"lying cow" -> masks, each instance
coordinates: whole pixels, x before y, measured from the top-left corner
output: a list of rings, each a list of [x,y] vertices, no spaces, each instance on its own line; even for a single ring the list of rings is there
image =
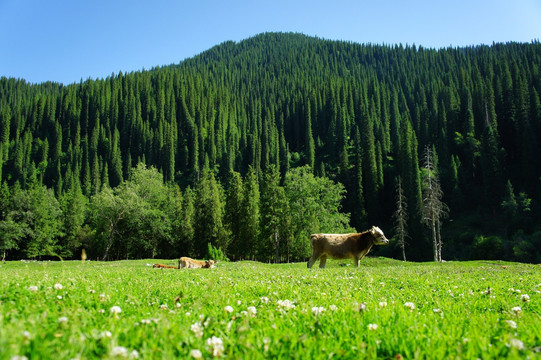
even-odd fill
[[[353,258],[355,266],[359,267],[359,262],[371,249],[373,245],[387,245],[389,241],[379,227],[373,226],[371,229],[361,233],[339,234],[312,234],[310,237],[311,251],[311,257],[306,265],[311,268],[317,259],[320,259],[320,268],[325,268],[327,256],[334,259],[340,259]]]
[[[215,261],[214,260],[210,260],[200,261],[192,259],[188,257],[181,257],[179,260],[179,269],[182,268],[213,268],[215,263]]]

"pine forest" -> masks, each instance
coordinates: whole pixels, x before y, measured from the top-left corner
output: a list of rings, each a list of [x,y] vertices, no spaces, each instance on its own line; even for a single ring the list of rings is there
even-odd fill
[[[361,232],[376,224],[384,231],[391,245],[374,248],[372,255],[415,261],[490,259],[541,262],[541,46],[540,42],[496,44],[457,48],[431,49],[413,45],[375,45],[326,40],[292,33],[264,33],[240,42],[226,42],[177,64],[69,84],[51,82],[36,84],[4,76],[0,81],[0,257],[7,259],[80,259],[82,254],[97,260],[194,257],[273,262],[307,261],[310,233]]]

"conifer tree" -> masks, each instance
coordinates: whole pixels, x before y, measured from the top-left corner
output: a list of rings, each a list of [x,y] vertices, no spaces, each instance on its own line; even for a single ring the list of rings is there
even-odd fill
[[[257,254],[256,251],[259,247],[258,241],[259,237],[261,216],[260,201],[260,189],[257,172],[254,167],[250,167],[244,181],[244,190],[240,221],[241,231],[240,241],[243,251],[239,252],[241,256],[254,258]]]
[[[430,146],[426,146],[424,156],[424,167],[425,173],[423,181],[424,185],[423,194],[423,220],[430,230],[432,239],[434,261],[442,261],[441,221],[443,217],[446,217],[448,213],[447,205],[442,201],[443,193],[441,190],[436,168],[434,152]]]
[[[404,194],[401,177],[399,175],[396,187],[396,209],[393,215],[394,223],[394,227],[397,238],[397,242],[396,244],[401,250],[403,261],[406,261],[406,254],[405,250],[406,242],[406,238],[408,237],[407,226],[408,217],[407,206],[407,200]]]

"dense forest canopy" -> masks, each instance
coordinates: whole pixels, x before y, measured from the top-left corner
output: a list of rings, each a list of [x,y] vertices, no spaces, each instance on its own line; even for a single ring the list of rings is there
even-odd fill
[[[306,258],[309,232],[361,231],[378,224],[391,239],[397,231],[393,225],[399,179],[407,208],[405,252],[411,260],[431,260],[433,247],[423,210],[427,175],[438,181],[447,211],[439,221],[443,259],[500,258],[532,262],[541,260],[540,200],[541,196],[541,46],[538,42],[497,44],[463,48],[429,49],[418,46],[387,46],[324,40],[297,34],[267,33],[239,42],[226,42],[179,64],[67,85],[52,82],[36,84],[4,77],[0,79],[0,247],[10,259],[46,256],[78,257],[83,247],[92,258],[205,256],[208,248],[217,249],[233,259],[248,258],[277,261],[302,260]],[[402,250],[392,245],[379,250],[379,254],[399,257]],[[427,149],[432,157],[430,172],[422,166]]]

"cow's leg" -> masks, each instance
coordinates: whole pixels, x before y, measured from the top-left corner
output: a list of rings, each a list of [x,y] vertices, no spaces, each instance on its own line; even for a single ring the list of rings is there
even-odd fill
[[[316,250],[312,249],[312,254],[307,264],[307,267],[310,268],[311,268],[321,255],[321,252],[320,252]]]
[[[326,254],[325,254],[320,257],[320,262],[319,267],[321,268],[325,268],[327,256]]]
[[[319,257],[319,254],[313,253],[307,264],[307,267],[310,268],[312,267]]]
[[[354,265],[355,267],[359,267],[360,256],[354,256]]]

